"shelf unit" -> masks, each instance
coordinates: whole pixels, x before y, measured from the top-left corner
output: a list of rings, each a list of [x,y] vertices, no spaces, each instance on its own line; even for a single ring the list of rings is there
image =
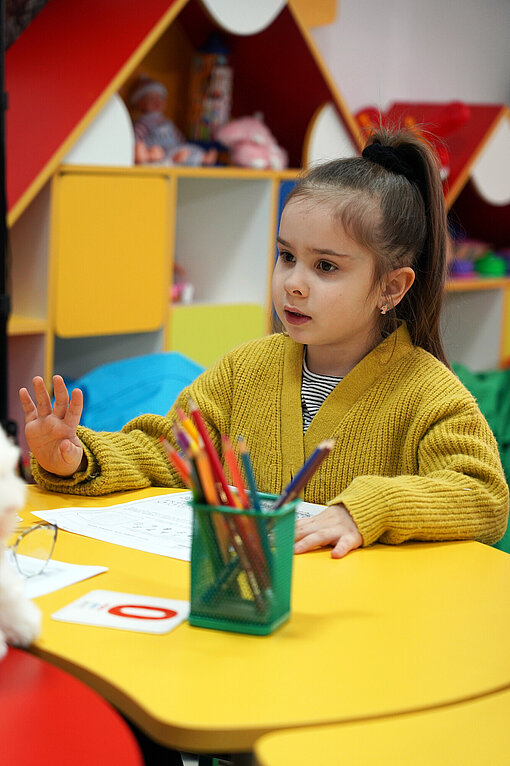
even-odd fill
[[[231,346],[267,330],[270,312],[269,283],[274,257],[274,242],[282,198],[298,173],[316,120],[328,103],[356,153],[361,141],[359,130],[315,47],[304,20],[315,14],[307,0],[290,0],[269,26],[257,34],[239,35],[224,31],[234,70],[233,117],[260,111],[280,144],[288,150],[292,171],[251,171],[237,168],[81,167],[61,164],[67,153],[117,91],[125,97],[140,71],[163,81],[170,93],[168,115],[183,129],[191,57],[216,27],[199,0],[145,0],[141,19],[138,0],[51,0],[6,54],[6,74],[10,103],[7,131],[9,222],[12,257],[12,315],[9,322],[10,404],[12,418],[23,421],[16,390],[43,370],[48,383],[54,369],[72,378],[108,360],[170,348],[187,352],[206,365]],[[483,280],[477,287],[450,283],[446,304],[482,301],[481,316],[508,325],[508,284]],[[476,137],[458,168],[454,197],[447,198],[448,204],[459,204],[470,185],[470,172],[478,156],[509,111],[499,106],[476,110]],[[174,260],[185,268],[196,289],[196,303],[191,306],[168,305]],[[331,15],[331,0],[320,0],[315,11],[324,19]],[[505,335],[499,346],[497,362],[510,357],[509,343]],[[466,308],[470,320],[480,314],[480,306]],[[463,334],[459,347],[462,356],[471,339]],[[487,350],[490,328],[476,347]],[[264,63],[270,50],[272,76],[268,77]],[[37,143],[33,141],[32,125],[40,125]],[[472,334],[486,324],[473,321]]]
[[[10,406],[14,420],[23,421],[16,390],[42,371],[48,384],[54,369],[71,379],[108,360],[166,349],[182,350],[207,365],[233,345],[267,331],[270,312],[269,284],[282,189],[299,171],[254,171],[238,168],[90,167],[61,164],[71,148],[116,92],[125,98],[134,80],[142,71],[164,82],[169,92],[168,115],[183,129],[192,56],[216,26],[199,0],[145,0],[142,25],[137,0],[79,0],[75,3],[51,0],[9,50],[8,89],[11,93],[9,167],[9,220],[13,258],[13,313],[10,324]],[[315,115],[330,102],[355,154],[359,147],[359,132],[318,53],[302,17],[304,0],[289,1],[271,23],[256,34],[241,35],[222,29],[234,70],[233,117],[260,111],[280,144],[288,150],[291,166],[299,169]],[[173,261],[184,267],[195,288],[197,301],[191,306],[169,305]],[[30,156],[26,156],[29,126],[50,109],[56,121],[44,123],[44,131]],[[332,14],[332,0],[320,0],[315,15],[325,20]],[[269,49],[276,77],[267,78],[264,62]],[[49,33],[56,43],[50,52],[46,44]],[[86,3],[85,26],[77,21]],[[312,20],[315,12],[307,6],[306,19]],[[12,172],[18,159],[23,172]],[[35,97],[27,104],[28,87]]]

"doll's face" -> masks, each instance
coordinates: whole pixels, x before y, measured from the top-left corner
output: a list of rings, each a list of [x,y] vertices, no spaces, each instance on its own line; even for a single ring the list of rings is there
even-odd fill
[[[161,112],[165,109],[166,102],[165,98],[157,91],[153,91],[145,94],[139,100],[137,106],[142,112]]]

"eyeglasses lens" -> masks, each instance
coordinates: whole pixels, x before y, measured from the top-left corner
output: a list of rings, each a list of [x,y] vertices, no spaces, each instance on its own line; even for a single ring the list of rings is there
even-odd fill
[[[55,540],[55,528],[46,524],[34,527],[20,538],[16,547],[16,553],[17,563],[21,574],[27,577],[34,576],[41,573],[46,565],[52,554]]]

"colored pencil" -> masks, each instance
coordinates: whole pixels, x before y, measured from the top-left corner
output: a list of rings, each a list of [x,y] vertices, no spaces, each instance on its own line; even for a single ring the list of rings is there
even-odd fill
[[[204,498],[206,503],[212,506],[219,506],[219,499],[210,463],[201,443],[197,446],[192,442],[190,449],[191,453],[203,491]],[[230,536],[228,526],[222,514],[218,513],[211,513],[211,520],[223,561],[227,563],[229,556],[229,540]]]
[[[283,491],[272,506],[272,510],[276,510],[297,497],[303,488],[333,448],[335,443],[335,439],[329,439],[321,442],[296,475]]]
[[[190,450],[192,445],[198,447],[197,442],[191,438],[187,431],[186,431],[177,423],[172,424],[172,429],[177,443],[182,451],[190,458]]]
[[[227,435],[222,435],[223,452],[226,464],[228,468],[233,485],[236,487],[241,503],[241,507],[245,509],[250,508],[250,502],[245,490],[243,479],[236,459],[230,439]]]
[[[270,583],[268,572],[268,565],[259,536],[259,530],[255,521],[252,517],[239,515],[236,519],[243,538],[249,546],[253,556],[253,563],[256,569],[256,573],[265,588],[269,587]],[[222,440],[224,457],[230,474],[231,479],[238,492],[240,500],[244,509],[250,509],[250,502],[245,490],[243,479],[233,450],[231,442],[228,436],[223,435]]]
[[[195,442],[198,442],[198,433],[196,428],[194,424],[188,415],[181,408],[177,408],[177,415],[181,424],[184,429]]]
[[[235,507],[235,500],[229,487],[219,458],[208,432],[200,410],[194,402],[190,399],[190,411],[192,419],[203,441],[205,449],[209,459],[214,474],[219,483],[220,483],[227,500],[227,506]]]
[[[159,440],[164,448],[167,456],[169,460],[173,465],[186,487],[191,488],[192,485],[190,468],[181,456],[168,442],[163,436],[159,436]]]
[[[197,503],[203,503],[205,499],[195,465],[192,460],[188,464],[168,442],[162,435],[159,439],[163,446],[169,461],[171,461],[180,475],[184,483],[192,490],[194,501]],[[204,542],[208,550],[212,565],[216,575],[220,574],[224,564],[227,559],[220,549],[218,539],[211,521],[205,516],[199,516],[199,524],[201,528]]]
[[[249,454],[249,450],[243,437],[239,435],[238,440],[238,446],[247,482],[250,489],[251,502],[253,507],[258,511],[262,511],[258,497],[258,491]]]

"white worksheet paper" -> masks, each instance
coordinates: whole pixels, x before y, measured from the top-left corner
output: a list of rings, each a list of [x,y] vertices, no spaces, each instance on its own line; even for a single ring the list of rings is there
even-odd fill
[[[25,583],[24,591],[26,596],[31,599],[39,597],[107,571],[107,567],[101,566],[72,564],[50,559],[42,573],[28,577],[22,577]],[[21,559],[23,570],[29,572],[32,565],[34,569],[40,566],[40,560],[35,561],[30,557],[19,555],[17,559]],[[11,565],[19,575],[19,572],[12,559]]]
[[[39,518],[56,524],[60,529],[115,544],[190,562],[191,554],[192,526],[192,509],[189,502],[192,496],[190,490],[185,492],[164,494],[119,504],[94,508],[65,508],[33,513]],[[313,516],[325,507],[303,502],[298,505],[297,518]]]

